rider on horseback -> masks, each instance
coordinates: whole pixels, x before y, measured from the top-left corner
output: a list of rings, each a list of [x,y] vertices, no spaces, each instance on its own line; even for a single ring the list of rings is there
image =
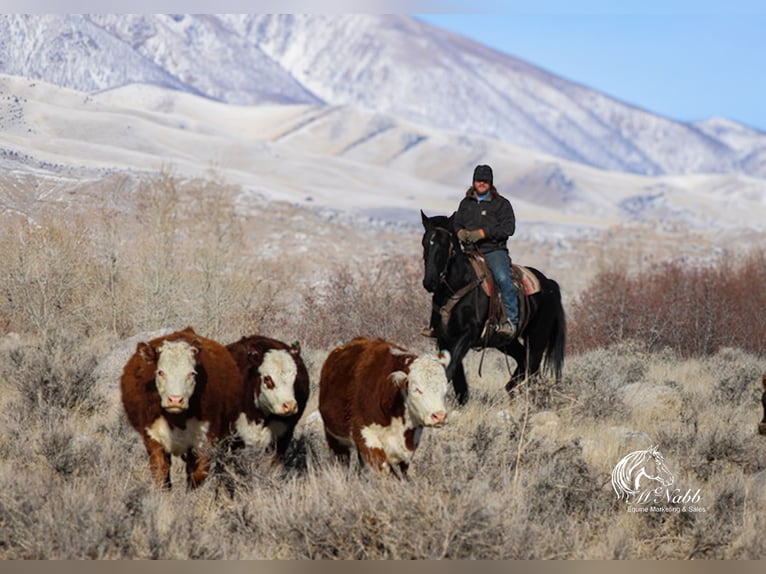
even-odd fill
[[[517,332],[519,320],[519,307],[516,289],[510,273],[510,263],[506,240],[515,233],[515,215],[511,203],[504,197],[500,195],[494,185],[492,168],[488,165],[477,165],[474,171],[473,183],[460,203],[454,218],[454,227],[458,238],[464,243],[473,244],[483,254],[499,288],[508,321],[498,328],[498,333],[512,338]]]

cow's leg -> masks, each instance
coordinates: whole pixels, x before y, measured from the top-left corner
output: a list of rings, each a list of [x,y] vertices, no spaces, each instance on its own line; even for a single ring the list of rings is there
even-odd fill
[[[382,448],[375,446],[370,446],[362,433],[362,428],[354,426],[352,429],[352,437],[361,464],[360,466],[368,465],[377,470],[386,473],[390,472],[391,468],[386,453]]]
[[[210,466],[210,457],[204,454],[197,452],[192,449],[186,453],[187,486],[191,489],[196,488],[202,484],[209,474]]]
[[[171,487],[170,471],[171,465],[171,455],[165,451],[164,447],[158,442],[144,434],[143,439],[148,454],[150,470],[153,477],[158,486],[168,489]]]
[[[275,449],[272,462],[276,464],[282,461],[292,439],[294,432],[294,426],[289,426],[282,434],[278,436],[275,442]]]
[[[325,432],[325,434],[328,445],[335,455],[337,459],[348,465],[350,462],[350,448],[344,444],[339,440],[328,432]]]
[[[383,449],[375,447],[369,448],[363,441],[359,446],[359,452],[365,463],[379,471],[387,474],[391,472],[391,466]]]

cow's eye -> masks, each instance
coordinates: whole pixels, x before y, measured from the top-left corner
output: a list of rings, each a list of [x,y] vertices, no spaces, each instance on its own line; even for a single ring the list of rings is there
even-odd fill
[[[421,389],[417,388],[415,388],[414,391],[416,394],[421,395],[423,394],[423,391]]]
[[[163,370],[159,370],[157,373],[157,376],[160,378],[166,378],[166,374]]]

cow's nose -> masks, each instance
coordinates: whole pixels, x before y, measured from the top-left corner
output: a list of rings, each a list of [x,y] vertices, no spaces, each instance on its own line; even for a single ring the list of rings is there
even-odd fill
[[[296,401],[287,401],[283,403],[282,408],[283,414],[288,415],[294,414],[298,411],[298,406]]]
[[[182,408],[184,405],[184,397],[180,395],[169,395],[167,398],[167,408]]]
[[[431,421],[434,426],[440,426],[447,423],[447,414],[444,410],[431,414]]]

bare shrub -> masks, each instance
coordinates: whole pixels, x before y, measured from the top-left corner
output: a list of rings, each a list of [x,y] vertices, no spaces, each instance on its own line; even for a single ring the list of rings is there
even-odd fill
[[[62,335],[58,339],[51,339],[20,341],[15,345],[6,347],[0,350],[0,378],[17,389],[26,409],[33,410],[46,407],[90,411],[96,409],[100,398],[94,394],[94,378],[92,373],[97,361],[96,354],[75,334]]]
[[[763,322],[755,320],[766,301],[766,261],[763,251],[754,251],[738,262],[723,258],[713,266],[694,266],[680,262],[665,264],[632,277],[622,270],[606,270],[597,275],[573,306],[569,352],[580,352],[628,340],[641,341],[647,350],[656,351],[668,346],[685,356],[705,356],[725,346],[736,347],[758,353],[766,332]]]
[[[647,371],[647,363],[635,347],[629,344],[624,344],[596,350],[579,356],[577,361],[571,361],[564,383],[568,392],[577,398],[577,412],[588,418],[605,419],[619,419],[627,415],[627,409],[620,396],[622,390],[626,385],[642,381]]]
[[[424,290],[420,289],[421,262],[415,257],[392,256],[375,262],[357,262],[331,272],[326,284],[304,294],[304,301],[301,314],[305,323],[301,329],[308,344],[323,347],[345,342],[353,336],[382,337],[406,346],[415,342],[421,323],[414,318],[427,316],[428,301]]]
[[[710,372],[714,381],[713,393],[712,397],[718,405],[732,405],[751,404],[755,401],[760,400],[761,390],[755,382],[762,376],[762,366],[759,362],[752,360],[751,356],[741,349],[736,349],[724,347],[710,357]]]
[[[62,222],[56,214],[48,213],[38,222],[27,221],[11,223],[0,238],[0,256],[3,272],[0,276],[0,315],[7,317],[9,329],[20,332],[33,332],[50,341],[64,333],[86,333],[99,326],[92,313],[97,309],[96,298],[100,290],[97,271],[98,265],[93,256],[84,222],[70,213],[66,222]]]
[[[154,330],[183,322],[182,304],[184,271],[187,267],[187,260],[179,247],[179,237],[182,232],[178,181],[164,170],[156,179],[147,181],[142,185],[137,193],[137,217],[143,222],[141,235],[133,246],[133,250],[128,255],[134,257],[137,264],[131,266],[129,275],[137,281],[139,305],[133,308],[135,326],[140,330]]]

